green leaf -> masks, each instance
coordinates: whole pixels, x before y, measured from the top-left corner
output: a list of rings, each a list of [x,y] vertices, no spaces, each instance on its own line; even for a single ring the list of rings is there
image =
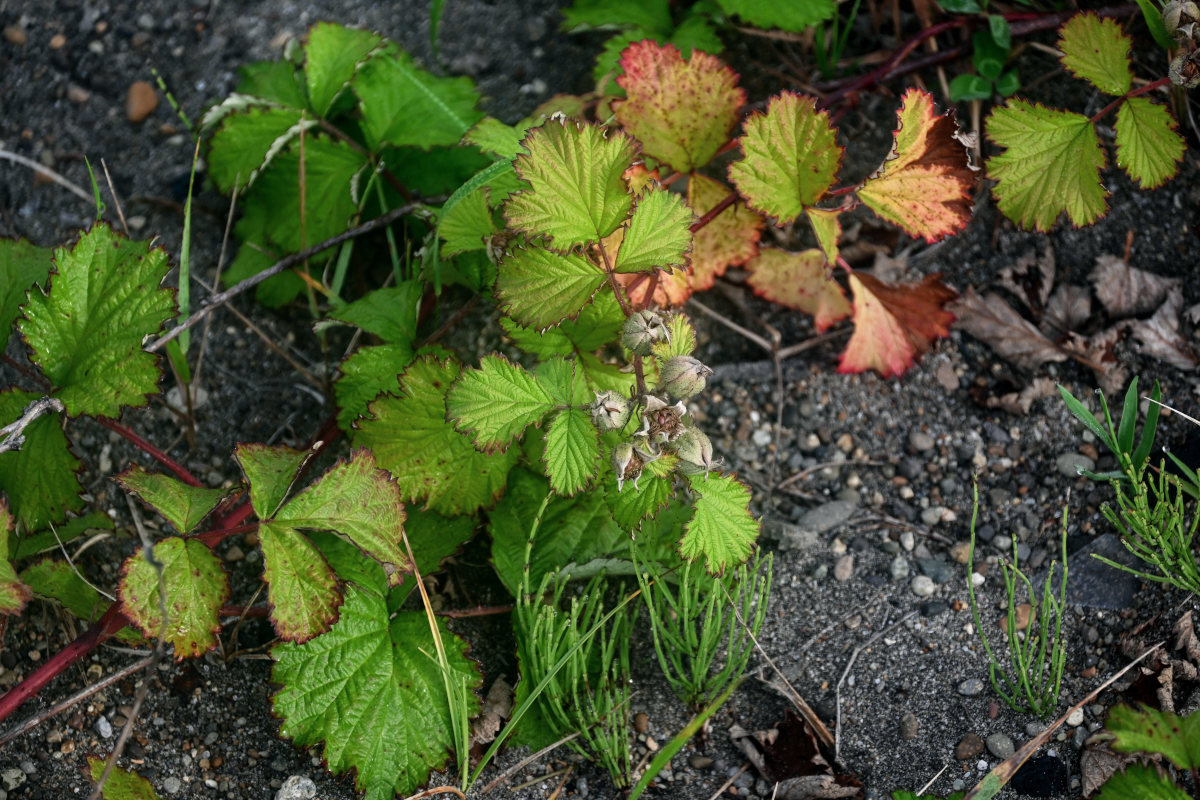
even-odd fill
[[[409,54],[389,46],[386,52],[371,59],[360,67],[352,83],[358,97],[368,149],[376,150],[385,143],[395,146],[415,146],[427,150],[435,146],[457,144],[468,129],[484,116],[475,108],[480,99],[470,78],[439,78],[417,67]]]
[[[512,228],[532,236],[547,236],[557,250],[564,252],[578,245],[607,237],[626,219],[633,201],[622,176],[636,157],[636,145],[625,132],[605,129],[597,125],[552,119],[532,131],[523,142],[527,152],[517,157],[515,167],[518,176],[529,184],[529,188],[510,197],[505,207],[505,217]]]
[[[112,519],[102,511],[94,511],[81,516],[74,517],[55,525],[53,530],[42,530],[33,534],[26,532],[14,543],[11,558],[15,561],[43,552],[60,549],[60,543],[66,544],[90,531],[111,531],[116,529]]]
[[[697,219],[682,196],[662,189],[650,189],[638,199],[623,236],[614,267],[615,271],[624,273],[643,272],[671,267],[687,267],[692,246],[691,224]]]
[[[567,409],[558,413],[551,421],[547,430],[544,460],[552,488],[560,495],[571,496],[583,489],[596,474],[600,454],[598,433],[587,412],[577,409]]]
[[[688,476],[689,485],[696,496],[694,503],[695,512],[685,527],[685,533],[679,544],[679,552],[683,558],[693,561],[703,557],[709,573],[718,574],[745,561],[751,553],[761,525],[751,514],[748,508],[751,494],[748,488],[732,476],[710,474],[706,476]]]
[[[83,506],[78,474],[83,465],[71,452],[60,422],[53,415],[42,415],[24,430],[25,442],[22,448],[0,454],[0,490],[7,494],[11,512],[25,533],[40,530],[51,524],[65,520],[67,511],[79,511]],[[0,418],[5,426],[20,417],[25,407],[40,397],[36,394],[10,389],[0,392]]]
[[[710,18],[697,7],[692,7],[689,16],[682,20],[670,37],[670,43],[679,48],[685,57],[691,57],[697,50],[712,55],[718,55],[724,51],[724,45]]]
[[[375,457],[367,450],[358,450],[346,461],[340,461],[277,512],[276,520],[296,528],[327,531],[338,534],[358,547],[363,554],[379,562],[391,585],[397,585],[411,566],[402,542],[402,536],[405,513],[400,490],[384,470],[377,467]]]
[[[830,19],[836,14],[836,6],[834,0],[804,0],[804,2],[763,2],[763,0],[716,0],[724,14],[738,16],[747,24],[766,30],[779,30],[797,33]]]
[[[145,242],[133,242],[115,233],[105,224],[99,223],[83,235],[72,250],[56,250],[56,272],[52,275],[49,294],[31,292],[24,317],[17,325],[33,352],[32,359],[55,386],[55,395],[64,403],[70,416],[89,415],[116,418],[123,406],[143,406],[150,395],[158,393],[159,366],[155,356],[142,350],[143,341],[160,330],[164,321],[176,312],[172,290],[157,288],[169,268],[166,252]]]
[[[1111,745],[1112,750],[1128,753],[1137,752],[1160,753],[1178,768],[1191,770],[1200,768],[1200,713],[1194,712],[1183,718],[1176,714],[1147,707],[1136,710],[1127,705],[1119,705],[1110,711],[1105,729],[1115,737]]]
[[[102,788],[101,797],[105,800],[160,800],[149,781],[135,772],[121,767],[114,767],[110,772]],[[91,780],[98,783],[103,775],[107,764],[106,759],[90,754],[87,759]]]
[[[192,486],[168,475],[148,472],[134,463],[127,471],[116,477],[117,482],[163,516],[182,534],[190,532],[206,518],[230,492],[226,490]]]
[[[1107,193],[1100,181],[1100,171],[1106,162],[1094,126],[1086,116],[1013,99],[1005,106],[995,108],[989,116],[986,127],[987,136],[1006,151],[987,159],[987,175],[998,183],[994,190],[1000,210],[1020,226],[1045,232],[1052,227],[1061,213],[1065,211],[1075,226],[1089,225],[1105,214]]]
[[[1118,110],[1116,124],[1117,163],[1146,190],[1156,188],[1175,176],[1186,149],[1186,141],[1177,133],[1175,120],[1164,107],[1142,97],[1134,97],[1126,100]]]
[[[272,622],[279,637],[287,641],[304,642],[325,632],[336,618],[343,599],[333,571],[322,554],[307,537],[290,524],[282,522],[261,522],[258,529],[264,562],[264,579],[268,582]]]
[[[1102,19],[1093,13],[1084,13],[1073,16],[1060,29],[1059,50],[1063,53],[1062,62],[1075,76],[1088,81],[1101,91],[1111,95],[1122,95],[1130,91],[1132,79],[1128,56],[1131,42],[1113,19]]]
[[[91,622],[99,618],[108,607],[109,601],[103,598],[96,589],[86,583],[79,573],[64,561],[56,558],[45,558],[25,568],[20,574],[22,581],[31,587],[37,596],[58,602],[79,619]]]
[[[660,364],[675,356],[691,356],[697,345],[695,330],[685,314],[679,313],[671,316],[667,324],[669,335],[667,340],[655,342],[651,345],[652,353]]]
[[[593,301],[584,305],[577,317],[565,320],[555,327],[542,331],[520,325],[508,317],[501,317],[501,326],[517,346],[526,351],[543,357],[555,355],[590,354],[615,341],[625,319],[613,294],[608,291],[596,295]]]
[[[505,447],[530,425],[539,425],[544,416],[555,407],[555,402],[536,378],[519,365],[514,365],[501,355],[489,355],[482,358],[479,369],[465,370],[451,388],[446,399],[447,417],[455,421],[455,427],[464,434],[471,434],[476,447],[486,452],[492,452]]]
[[[495,291],[502,310],[519,324],[540,329],[555,325],[566,318],[576,316],[605,280],[603,273],[581,256],[574,253],[561,254],[538,246],[514,247],[499,265]]]
[[[978,99],[985,100],[991,98],[993,91],[993,84],[981,76],[973,74],[959,74],[950,83],[950,94],[952,102],[960,102]]]
[[[1191,800],[1190,796],[1172,783],[1169,777],[1160,773],[1153,767],[1136,763],[1128,766],[1112,775],[1102,786],[1095,800]]]
[[[272,680],[284,687],[272,697],[274,712],[282,719],[281,734],[303,747],[324,743],[323,756],[334,775],[355,770],[355,787],[369,800],[391,800],[397,794],[407,796],[428,782],[430,771],[444,766],[452,742],[450,713],[428,621],[422,612],[400,612],[390,621],[385,596],[353,585],[348,587],[339,620],[327,633],[301,645],[283,643],[273,648]],[[468,717],[478,713],[479,703],[473,691],[482,683],[476,665],[465,657],[466,644],[438,622],[453,673],[449,680],[465,683]]]
[[[413,279],[404,281],[394,287],[385,287],[373,290],[354,302],[330,311],[329,317],[357,326],[389,343],[398,343],[410,346],[417,337],[418,314],[425,287],[424,281]]]
[[[418,569],[422,577],[440,571],[442,562],[460,550],[473,536],[478,523],[473,516],[446,517],[431,511],[409,507],[405,527],[406,535],[415,555]],[[404,582],[389,593],[389,606],[395,609],[415,587],[414,576],[410,573],[404,576]],[[354,555],[357,562],[374,563],[365,561],[356,551]],[[381,578],[379,585],[384,585]]]
[[[12,565],[11,558],[10,538],[13,526],[13,521],[7,505],[0,497],[0,614],[20,614],[31,595],[29,587],[23,584]]]
[[[627,531],[636,532],[666,507],[675,494],[673,476],[656,474],[657,461],[649,463],[635,486],[631,481],[619,490],[615,476],[610,469],[605,478],[605,493],[606,501],[618,525]],[[670,458],[670,463],[674,463],[673,457],[663,457]]]
[[[0,339],[7,342],[19,308],[26,300],[26,294],[35,284],[44,284],[51,268],[51,249],[39,247],[24,239],[0,239]]]
[[[766,114],[756,113],[746,120],[744,134],[739,141],[745,158],[730,165],[728,173],[730,179],[753,208],[777,219],[780,224],[788,224],[798,217],[807,206],[814,205],[831,187],[839,166],[842,150],[836,143],[836,135],[825,112],[816,110],[815,99],[785,91],[770,101]]]
[[[395,344],[361,348],[341,363],[342,376],[333,385],[338,407],[338,424],[341,429],[348,432],[355,420],[366,412],[368,403],[383,392],[396,388],[398,375],[411,363],[415,355],[409,344]]]
[[[256,443],[239,443],[235,448],[234,457],[238,462],[250,486],[251,504],[260,520],[267,520],[273,518],[289,492],[301,467],[312,455],[306,451],[300,451],[284,446],[272,446]]]
[[[1001,14],[988,14],[988,29],[994,43],[999,47],[1007,51],[1011,48],[1011,29],[1007,20]]]
[[[1102,442],[1115,454],[1118,450],[1115,438],[1088,409],[1063,386],[1058,383],[1057,387],[1062,398],[1070,413],[1081,422]]]
[[[535,373],[539,382],[548,393],[557,406],[578,408],[590,404],[593,397],[581,372],[577,369],[578,363],[573,359],[554,357],[540,363],[535,368]]]
[[[384,41],[371,31],[358,30],[327,22],[318,22],[308,31],[304,69],[311,108],[320,116],[326,116],[338,94],[348,85],[357,70]]]
[[[401,377],[399,395],[386,395],[374,401],[368,408],[374,419],[362,419],[353,437],[354,446],[365,446],[373,451],[380,465],[394,475],[405,501],[424,499],[426,508],[450,516],[471,512],[492,504],[504,488],[507,474],[519,456],[517,448],[491,455],[481,453],[446,420],[445,395],[459,375],[460,365],[453,361],[443,362],[429,355],[414,361]]]
[[[286,60],[253,62],[238,68],[240,79],[235,94],[255,97],[296,109],[304,108],[308,103],[301,81],[303,77],[294,64]],[[205,116],[204,128],[209,126],[208,115]],[[235,98],[231,97],[224,102],[228,103]]]
[[[563,28],[568,31],[580,28],[592,28],[609,29],[620,26],[634,26],[669,34],[673,26],[667,0],[576,0],[570,7],[563,10]]]
[[[973,64],[980,75],[990,81],[996,80],[1003,70],[1009,55],[1008,47],[1002,46],[994,39],[989,31],[978,31],[972,37],[973,49]]]
[[[144,635],[155,638],[162,632],[166,641],[174,646],[176,660],[198,656],[216,647],[219,624],[217,613],[229,595],[228,581],[218,558],[201,541],[172,537],[155,543],[153,555],[162,565],[162,581],[168,618],[164,631],[160,603],[160,579],[157,571],[141,550],[125,561],[119,593],[123,612]]]
[[[1145,23],[1159,47],[1165,50],[1169,50],[1175,46],[1170,36],[1166,32],[1160,5],[1151,0],[1137,0]]]
[[[1138,414],[1139,395],[1137,389],[1137,378],[1135,375],[1131,380],[1124,399],[1121,416],[1119,421],[1116,440],[1121,453],[1130,454],[1133,450],[1133,444],[1134,430]]]
[[[483,151],[506,161],[510,161],[523,151],[521,141],[527,132],[516,126],[508,125],[491,116],[482,119],[477,123],[464,135],[463,140],[478,147]]]
[[[208,161],[208,171],[220,190],[227,193],[236,188],[240,191],[254,182],[262,170],[300,135],[301,131],[317,127],[317,120],[301,121],[301,111],[290,108],[254,107],[244,112],[228,116],[212,136]]]
[[[495,163],[475,148],[456,144],[452,146],[436,146],[427,150],[412,146],[387,148],[379,160],[391,170],[400,183],[414,192],[426,197],[449,194],[473,176]],[[508,179],[511,186],[516,187],[517,181],[509,170]],[[503,182],[494,178],[488,185],[495,186]],[[393,205],[400,205],[403,201],[398,196]]]
[[[484,249],[486,240],[495,232],[496,228],[488,202],[488,192],[486,188],[480,188],[465,197],[452,208],[445,212],[439,222],[438,233],[445,241],[442,251],[443,255],[450,256],[462,252]]]

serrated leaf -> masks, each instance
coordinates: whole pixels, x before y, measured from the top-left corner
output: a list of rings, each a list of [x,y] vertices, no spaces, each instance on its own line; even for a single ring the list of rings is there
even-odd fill
[[[7,342],[12,330],[12,325],[19,313],[18,309],[26,300],[26,293],[37,283],[44,284],[51,268],[53,250],[34,245],[25,239],[0,239],[0,339]]]
[[[102,800],[160,800],[149,781],[135,772],[121,767],[114,767],[109,773],[101,792]],[[87,758],[88,767],[92,781],[98,783],[103,775],[107,764],[106,759],[90,754]]]
[[[517,247],[499,264],[495,292],[503,310],[521,325],[541,329],[557,324],[566,318],[577,315],[605,280],[603,273],[584,258],[574,253],[562,254],[539,247]]]
[[[522,151],[521,142],[526,132],[516,126],[508,125],[493,117],[487,116],[477,123],[463,136],[463,141],[476,146],[485,152],[505,160],[512,160]]]
[[[414,146],[427,150],[435,146],[456,145],[469,128],[485,116],[475,108],[480,100],[473,82],[467,77],[449,78],[436,77],[416,66],[410,56],[401,50],[389,48],[389,52],[375,56],[359,68],[352,85],[360,100],[359,106],[363,117],[363,129],[369,149],[376,150],[386,143],[393,146]]]
[[[501,326],[519,348],[543,357],[554,355],[570,355],[574,352],[591,353],[615,340],[626,318],[612,293],[604,292],[594,297],[593,301],[585,305],[577,316],[543,332],[519,325],[510,318],[501,317]]]
[[[717,58],[704,52],[694,51],[688,60],[672,45],[660,46],[651,39],[630,44],[622,54],[620,65],[625,74],[615,80],[627,93],[627,100],[613,102],[613,109],[621,125],[640,141],[645,153],[681,172],[690,172],[708,163],[729,138],[745,99],[745,92],[738,87],[736,73]]]
[[[930,243],[962,230],[971,219],[973,190],[979,174],[971,168],[967,148],[957,137],[958,127],[952,115],[936,115],[932,96],[920,89],[909,89],[903,97],[892,149],[884,163],[857,191],[859,198],[882,218],[898,225],[912,236],[920,236]]]
[[[564,30],[571,30],[581,27],[610,28],[614,26],[635,26],[666,33],[672,29],[670,9],[666,0],[576,0],[570,7],[563,9]]]
[[[459,431],[470,435],[477,448],[489,452],[506,447],[511,440],[519,436],[529,425],[539,425],[544,416],[556,406],[554,400],[538,380],[521,366],[512,364],[503,355],[489,355],[482,358],[479,369],[466,369],[451,388],[446,398],[447,415]]]
[[[294,108],[254,107],[243,112],[229,115],[212,136],[207,162],[210,175],[221,191],[227,193],[236,188],[240,191],[255,182],[261,171],[270,164],[273,158],[289,146],[302,132],[318,125],[316,120],[301,121],[302,112]]]
[[[229,493],[229,490],[191,486],[169,475],[148,472],[134,463],[126,472],[116,477],[117,482],[163,516],[182,534],[190,532],[203,521]]]
[[[428,621],[422,612],[402,611],[390,621],[386,598],[376,592],[350,585],[337,623],[326,633],[301,645],[286,643],[273,647],[272,681],[284,687],[272,697],[273,710],[282,719],[281,734],[303,748],[323,743],[323,756],[334,775],[355,770],[355,787],[369,800],[391,800],[397,794],[408,796],[427,782],[431,770],[443,767],[452,742],[450,713]],[[474,691],[482,683],[476,665],[465,657],[466,643],[438,622],[453,673],[449,680],[466,684],[467,716],[477,714],[479,703]]]
[[[527,152],[518,156],[515,163],[516,173],[530,187],[510,197],[505,207],[505,217],[512,229],[534,236],[546,236],[557,250],[564,252],[575,246],[608,237],[628,216],[633,201],[622,176],[636,156],[636,144],[624,132],[608,130],[593,124],[582,124],[564,119],[552,119],[532,131],[522,143]]]
[[[626,531],[636,532],[666,507],[675,494],[673,475],[662,476],[654,473],[651,467],[658,462],[652,462],[638,479],[636,487],[631,481],[618,490],[615,474],[610,471],[605,476],[605,496],[607,504],[613,515],[615,522]]]
[[[836,264],[839,256],[839,241],[842,231],[840,220],[841,209],[828,209],[810,208],[806,210],[806,215],[817,239],[820,248],[826,259],[826,264],[831,267]]]
[[[88,415],[116,418],[124,406],[142,406],[158,389],[159,366],[155,356],[142,350],[143,341],[160,330],[164,321],[177,312],[172,290],[158,288],[169,267],[166,254],[161,248],[151,248],[147,242],[133,242],[115,233],[105,223],[98,223],[69,250],[56,250],[56,272],[51,276],[49,293],[31,292],[19,328],[33,352],[32,357],[55,387],[54,395],[64,403],[70,416]]]
[[[728,266],[742,266],[757,254],[759,240],[765,223],[760,215],[751,211],[742,202],[736,202],[693,234],[693,248],[688,278],[691,290],[702,291],[711,287],[717,276],[723,275]],[[718,181],[697,174],[690,176],[688,184],[688,203],[698,217],[714,209],[732,190]]]
[[[550,396],[554,404],[561,407],[578,407],[590,404],[592,396],[587,387],[586,381],[577,367],[577,360],[558,357],[552,357],[536,365],[534,372],[539,383]]]
[[[119,593],[123,612],[145,636],[156,638],[162,633],[165,640],[174,646],[176,660],[198,656],[216,647],[219,624],[217,613],[229,595],[228,581],[218,558],[201,541],[172,537],[155,543],[153,555],[162,565],[162,585],[164,589],[167,621],[164,629],[160,605],[160,579],[156,569],[140,551],[125,561]]]
[[[750,490],[733,476],[710,473],[706,476],[688,476],[689,485],[695,495],[694,512],[679,543],[679,554],[689,561],[705,558],[707,571],[712,574],[718,574],[745,561],[751,553],[761,525],[749,511]]]
[[[849,277],[853,300],[855,330],[840,360],[838,371],[845,373],[860,372],[871,368],[884,377],[901,376],[930,346],[935,338],[947,336],[955,316],[942,308],[958,294],[940,282],[940,274],[928,275],[918,284],[890,285],[864,273],[852,272]]]
[[[745,158],[730,165],[728,176],[752,208],[777,219],[780,224],[789,224],[808,207],[814,205],[832,185],[841,159],[842,148],[836,144],[836,136],[826,112],[817,110],[813,98],[785,92],[771,99],[765,114],[757,113],[745,121],[745,134],[738,140]]]
[[[587,412],[577,409],[565,409],[554,416],[547,429],[544,462],[553,490],[560,495],[572,496],[587,486],[596,473],[600,454],[598,433]]]
[[[1093,13],[1082,13],[1072,16],[1060,29],[1059,50],[1063,53],[1062,62],[1075,76],[1088,81],[1101,91],[1111,95],[1122,95],[1130,91],[1132,79],[1128,56],[1131,42],[1113,19],[1102,19]]]
[[[375,457],[368,450],[357,450],[346,461],[340,461],[277,512],[276,520],[296,528],[336,533],[359,548],[363,554],[380,562],[391,586],[399,584],[411,566],[402,541],[405,512],[399,488],[384,470],[377,467]]]
[[[697,342],[695,330],[685,314],[673,314],[667,323],[669,339],[656,342],[651,345],[652,354],[660,365],[674,356],[690,356],[696,348]]]
[[[1190,796],[1172,783],[1170,778],[1153,767],[1142,764],[1131,764],[1117,772],[1102,786],[1095,800],[1190,800]]]
[[[369,402],[385,391],[396,388],[398,375],[411,363],[415,355],[408,343],[361,348],[341,363],[342,376],[333,384],[338,407],[338,425],[344,431],[349,431],[355,419],[365,413]]]
[[[736,15],[748,24],[766,30],[780,30],[800,33],[809,28],[832,18],[836,12],[835,0],[806,0],[799,2],[768,3],[761,0],[717,0],[718,4],[727,15]]]
[[[472,512],[481,507],[490,506],[504,488],[507,474],[519,456],[518,448],[490,455],[481,453],[446,418],[445,395],[459,374],[461,368],[455,361],[443,362],[431,356],[424,356],[413,362],[400,378],[400,394],[380,397],[367,407],[373,418],[360,420],[353,439],[355,445],[372,449],[380,466],[392,473],[406,501],[425,500],[425,508],[450,516]]]
[[[987,175],[998,183],[993,190],[1002,213],[1022,227],[1047,232],[1061,213],[1065,212],[1076,226],[1087,226],[1105,214],[1107,191],[1100,182],[1100,171],[1106,162],[1094,126],[1087,117],[1075,113],[1048,108],[1015,98],[1005,106],[995,108],[989,116],[986,126],[987,137],[1006,151],[987,159]]]
[[[439,223],[438,232],[445,242],[442,248],[442,255],[451,256],[461,252],[483,249],[485,245],[485,240],[495,232],[496,228],[488,202],[488,193],[486,188],[480,188],[469,194],[443,215]]]
[[[272,446],[256,443],[239,443],[235,448],[233,456],[241,468],[250,486],[251,504],[260,520],[268,520],[274,517],[290,490],[299,470],[312,454],[306,451],[300,451],[284,446]]]
[[[1146,707],[1136,710],[1124,704],[1112,708],[1105,729],[1115,737],[1110,748],[1120,752],[1145,752],[1160,753],[1180,769],[1200,769],[1200,713],[1191,713],[1185,717],[1169,712]]]
[[[614,267],[617,272],[626,273],[649,271],[656,268],[687,267],[692,244],[691,226],[695,217],[680,195],[661,189],[651,189],[638,199],[623,236]]]
[[[27,532],[14,542],[12,556],[14,561],[26,558],[39,553],[59,549],[61,543],[66,544],[91,531],[115,530],[113,520],[103,511],[93,511],[81,516],[68,518],[65,522],[57,523],[52,530],[44,529],[32,534]]]
[[[303,84],[303,75],[291,61],[279,60],[252,62],[238,68],[239,82],[233,95],[224,102],[227,103],[238,95],[246,95],[297,109],[306,107],[307,101]],[[208,129],[222,114],[218,107],[214,107],[202,118],[202,127]]]
[[[86,583],[82,577],[70,565],[58,558],[44,558],[25,568],[20,574],[21,579],[32,588],[37,596],[57,601],[77,618],[90,622],[99,618],[109,605],[109,601],[103,598],[96,589]]]
[[[24,430],[25,442],[21,449],[0,453],[0,490],[7,494],[11,513],[26,534],[65,520],[67,511],[78,511],[84,505],[80,495],[82,489],[77,476],[83,465],[71,452],[60,422],[52,415],[42,415]],[[0,418],[5,426],[20,417],[25,407],[40,397],[36,394],[10,389],[0,392]]]
[[[336,618],[342,599],[333,570],[310,540],[291,524],[280,522],[261,522],[258,529],[264,564],[264,577],[269,587],[268,598],[272,607],[271,620],[278,636],[285,641],[304,642],[326,631]]]
[[[1156,188],[1175,176],[1186,149],[1186,142],[1176,131],[1176,122],[1166,108],[1142,97],[1126,98],[1118,110],[1116,124],[1117,163],[1146,190]]]
[[[841,287],[831,276],[823,252],[815,248],[793,253],[775,248],[761,248],[757,257],[748,263],[751,274],[748,281],[758,295],[773,302],[813,315],[816,329],[819,333],[850,315],[853,310]]]
[[[405,280],[395,287],[386,287],[375,289],[354,302],[332,310],[327,314],[331,318],[355,325],[389,343],[401,343],[411,346],[417,337],[418,312],[425,290],[425,283],[419,279]]]
[[[13,520],[7,505],[0,497],[0,615],[14,615],[20,613],[31,596],[30,589],[22,583],[11,563],[10,537],[13,526]]]
[[[305,61],[304,70],[311,108],[320,116],[326,116],[338,94],[348,85],[358,68],[383,41],[379,36],[369,31],[354,29],[323,21],[317,23],[309,30],[305,50]]]
[[[621,371],[623,365],[603,361],[591,353],[579,353],[579,360],[580,367],[591,389],[595,391],[611,390],[625,395],[629,395],[636,381],[635,375]]]

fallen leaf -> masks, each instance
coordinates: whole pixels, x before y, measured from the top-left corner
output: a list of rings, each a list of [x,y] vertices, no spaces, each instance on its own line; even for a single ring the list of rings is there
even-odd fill
[[[1069,331],[1076,330],[1091,318],[1092,308],[1090,291],[1085,287],[1069,284],[1060,284],[1054,290],[1046,304],[1039,328],[1049,336],[1057,337]]]
[[[1196,665],[1200,666],[1200,637],[1196,636],[1192,615],[1192,611],[1188,611],[1178,620],[1172,630],[1176,637],[1174,649],[1184,651],[1185,657]]]
[[[1076,354],[1082,362],[1090,365],[1097,376],[1100,388],[1108,395],[1112,396],[1123,392],[1128,382],[1128,367],[1119,360],[1116,351],[1116,345],[1126,337],[1127,324],[1119,323],[1089,337],[1071,332],[1062,341],[1063,351]]]
[[[1121,258],[1111,255],[1101,255],[1096,260],[1096,265],[1089,277],[1094,284],[1096,295],[1107,312],[1114,317],[1123,318],[1146,313],[1158,307],[1166,298],[1171,289],[1179,287],[1179,279],[1162,277],[1141,269],[1131,267]]]
[[[1130,320],[1128,323],[1134,339],[1139,345],[1142,353],[1158,358],[1181,370],[1194,370],[1198,364],[1195,354],[1180,332],[1180,314],[1182,307],[1182,289],[1176,284],[1168,291],[1166,299],[1148,320]]]
[[[853,302],[855,330],[840,360],[838,372],[851,373],[874,369],[883,377],[899,376],[913,364],[915,358],[928,350],[935,338],[947,336],[955,316],[944,307],[959,295],[940,281],[940,274],[927,275],[919,284],[889,285],[866,273],[850,272],[850,283],[854,298]]]
[[[1033,382],[1017,392],[1007,393],[1000,396],[991,396],[986,399],[985,406],[991,408],[998,408],[1014,415],[1028,415],[1035,400],[1047,397],[1057,396],[1057,389],[1054,381],[1047,378],[1036,378]],[[1006,617],[1002,622],[1007,623]]]
[[[1080,769],[1082,784],[1082,795],[1086,797],[1097,791],[1118,771],[1130,763],[1131,757],[1116,753],[1110,749],[1109,744],[1112,738],[1109,734],[1102,733],[1090,737],[1086,742],[1080,758]]]
[[[981,297],[969,286],[962,297],[947,308],[956,316],[955,326],[985,343],[1001,357],[1021,369],[1032,371],[1043,363],[1064,361],[1068,357],[1063,349],[1047,338],[1031,323],[1014,310],[995,293],[989,293]]]
[[[829,763],[820,751],[816,737],[806,722],[790,708],[785,710],[784,720],[769,730],[750,733],[739,725],[733,725],[729,732],[732,742],[765,779],[778,784],[775,796],[781,800],[807,800],[819,798],[838,798],[856,796],[862,784],[851,776],[835,774]]]
[[[1002,268],[999,274],[999,285],[1008,290],[1024,304],[1035,320],[1042,318],[1054,284],[1056,268],[1053,249],[1047,241],[1041,255],[1030,252],[1020,257],[1015,264]]]
[[[502,674],[493,682],[483,702],[479,717],[472,722],[471,744],[489,744],[494,740],[503,722],[509,718],[513,709],[514,690]]]

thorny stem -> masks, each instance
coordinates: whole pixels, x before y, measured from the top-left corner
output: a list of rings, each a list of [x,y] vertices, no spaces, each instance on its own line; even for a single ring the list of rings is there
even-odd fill
[[[1129,92],[1117,98],[1094,115],[1090,120],[1091,124],[1096,124],[1099,120],[1111,111],[1129,99],[1149,92],[1164,86],[1169,85],[1171,81],[1169,77],[1163,77]]]
[[[196,487],[203,487],[202,483],[185,468],[145,439],[118,421],[101,417],[96,417],[99,423],[122,436],[148,455],[161,463],[187,484]]]

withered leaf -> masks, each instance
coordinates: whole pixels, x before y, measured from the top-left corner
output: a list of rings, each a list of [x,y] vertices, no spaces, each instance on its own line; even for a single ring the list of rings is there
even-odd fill
[[[471,740],[473,744],[489,744],[494,740],[502,724],[512,714],[514,692],[513,687],[506,681],[504,676],[500,676],[492,684],[483,702],[480,715],[472,724]]]
[[[987,397],[984,404],[990,408],[999,408],[1011,414],[1018,415],[1027,415],[1030,411],[1034,401],[1040,398],[1058,396],[1055,382],[1047,378],[1036,378],[1034,381],[1019,391],[996,396]]]
[[[1096,295],[1107,312],[1114,317],[1122,318],[1150,312],[1161,304],[1170,290],[1180,285],[1180,280],[1156,275],[1144,270],[1131,267],[1121,258],[1111,255],[1101,255],[1096,260],[1096,265],[1090,276],[1095,288]]]
[[[1015,311],[995,293],[989,293],[981,297],[969,286],[960,299],[947,306],[956,317],[955,326],[981,340],[1000,356],[1019,368],[1033,370],[1042,363],[1063,361],[1068,358],[1061,348],[1047,338],[1030,322]]]
[[[1177,284],[1169,290],[1164,301],[1149,319],[1128,321],[1132,334],[1142,353],[1161,359],[1181,370],[1193,370],[1197,365],[1197,359],[1190,346],[1180,333],[1180,314],[1182,307],[1182,291]]]
[[[1129,764],[1135,757],[1115,753],[1108,747],[1112,737],[1104,732],[1090,737],[1086,742],[1080,758],[1080,767],[1083,797],[1089,796],[1096,791],[1120,769]]]
[[[1183,651],[1185,658],[1196,666],[1200,666],[1200,639],[1196,634],[1193,623],[1192,612],[1188,610],[1177,622],[1172,630],[1176,637],[1174,645],[1174,649]]]
[[[1050,297],[1055,277],[1055,256],[1048,241],[1041,255],[1029,252],[1019,258],[1015,264],[1002,268],[999,274],[999,285],[1008,290],[1028,308],[1035,319],[1040,319]]]
[[[1085,287],[1069,284],[1060,284],[1051,295],[1046,305],[1044,314],[1039,328],[1050,337],[1057,337],[1066,332],[1077,330],[1091,317],[1092,309],[1090,291]]]

